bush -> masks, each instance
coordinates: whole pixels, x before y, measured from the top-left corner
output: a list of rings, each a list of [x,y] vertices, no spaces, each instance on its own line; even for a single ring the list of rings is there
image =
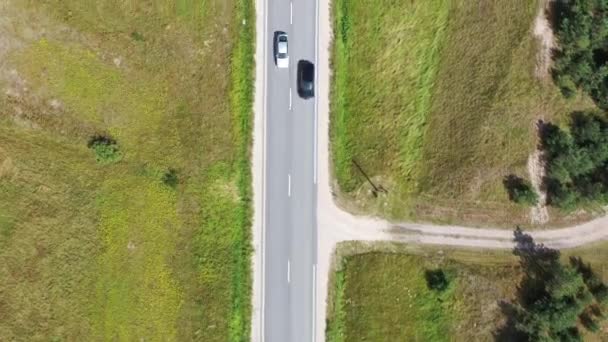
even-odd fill
[[[122,154],[115,140],[107,136],[95,136],[89,140],[88,147],[94,151],[97,162],[104,165],[115,163],[122,159]]]
[[[449,281],[442,269],[437,269],[435,270],[429,270],[425,271],[425,276],[428,288],[436,291],[441,292],[447,289],[449,285]]]
[[[166,185],[170,187],[174,188],[178,185],[179,181],[177,173],[178,172],[174,169],[170,168],[163,174],[162,178],[162,182]]]
[[[532,188],[529,182],[521,178],[514,175],[509,175],[504,179],[503,183],[509,195],[509,199],[519,204],[530,206],[536,205],[538,202],[538,195]]]

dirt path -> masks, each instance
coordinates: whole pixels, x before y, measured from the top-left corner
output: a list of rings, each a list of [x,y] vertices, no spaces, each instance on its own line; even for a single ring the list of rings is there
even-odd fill
[[[537,61],[535,70],[536,77],[542,80],[547,79],[549,75],[549,70],[551,66],[551,57],[552,51],[555,46],[555,38],[546,14],[548,7],[553,0],[542,0],[539,5],[539,9],[534,24],[534,34],[540,42],[540,48],[537,54]]]

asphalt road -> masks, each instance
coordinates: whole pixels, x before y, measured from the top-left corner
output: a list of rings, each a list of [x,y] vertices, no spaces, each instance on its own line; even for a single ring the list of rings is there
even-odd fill
[[[316,240],[316,99],[303,100],[298,96],[296,85],[296,69],[298,60],[305,59],[316,64],[317,0],[267,0],[267,14],[265,28],[266,62],[265,89],[266,134],[265,167],[265,210],[263,278],[263,342],[284,342],[313,341],[314,336]],[[285,31],[289,37],[290,69],[277,69],[274,62],[273,39],[275,31]]]

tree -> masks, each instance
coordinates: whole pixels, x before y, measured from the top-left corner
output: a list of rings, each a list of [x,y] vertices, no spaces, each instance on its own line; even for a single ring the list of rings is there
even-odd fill
[[[597,321],[603,317],[601,305],[606,295],[606,286],[594,275],[589,266],[585,264],[580,259],[572,259],[570,264],[563,265],[560,261],[560,255],[558,251],[546,247],[541,244],[536,244],[530,236],[523,233],[519,228],[514,232],[516,244],[514,254],[519,256],[521,265],[525,275],[520,284],[518,300],[513,306],[513,328],[528,341],[582,341],[578,325],[579,321],[586,327],[592,329],[597,326]]]
[[[606,65],[608,61],[608,2],[601,0],[570,0],[568,1],[557,1],[554,6],[556,34],[560,45],[555,58],[553,70],[554,79],[564,95],[569,97],[575,94],[578,87],[590,96],[601,109],[608,109],[608,69]]]
[[[547,177],[544,182],[548,195],[548,203],[568,211],[574,209],[581,201],[592,201],[604,203],[608,200],[608,152],[608,123],[604,117],[594,112],[573,112],[569,133],[550,123],[543,126],[541,139],[547,160]]]

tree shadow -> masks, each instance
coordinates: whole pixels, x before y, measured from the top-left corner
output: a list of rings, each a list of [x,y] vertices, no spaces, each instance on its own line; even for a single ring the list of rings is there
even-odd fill
[[[86,146],[90,148],[96,145],[116,145],[117,141],[111,137],[107,135],[97,134],[98,135],[91,136],[88,141]]]
[[[523,232],[519,226],[514,230],[514,241],[516,244],[512,253],[520,258],[520,263],[524,276],[518,288],[518,298],[523,305],[527,305],[531,303],[532,298],[538,298],[538,294],[545,290],[545,284],[544,280],[551,277],[552,272],[559,263],[560,253],[558,250],[547,247],[534,241],[531,235]]]
[[[563,19],[562,13],[564,9],[564,5],[559,1],[550,1],[546,3],[545,11],[545,15],[552,31],[552,32],[556,32]]]
[[[540,145],[539,148],[544,151],[548,152],[552,151],[552,139],[557,135],[563,132],[560,127],[552,123],[543,121],[542,119],[537,122],[537,128],[539,136]]]

